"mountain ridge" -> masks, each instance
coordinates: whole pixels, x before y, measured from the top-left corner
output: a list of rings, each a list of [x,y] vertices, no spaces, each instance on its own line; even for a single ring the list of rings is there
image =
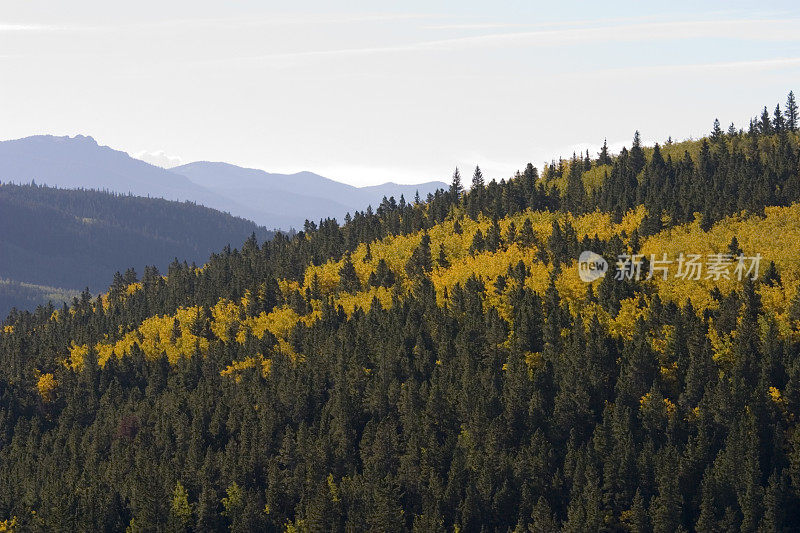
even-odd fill
[[[227,162],[196,161],[168,169],[162,168],[136,158],[126,152],[99,144],[92,136],[80,135],[71,136],[36,135],[0,142],[0,181],[16,183],[38,183],[63,188],[82,188],[191,202],[249,219],[265,227],[288,229],[301,227],[306,219],[315,221],[324,218],[342,219],[346,213],[365,209],[369,205],[377,206],[384,196],[412,195],[417,188],[423,197],[446,184],[432,181],[416,185],[401,185],[390,182],[374,186],[358,187],[336,181],[309,171],[288,174],[272,173],[259,169],[241,167]]]
[[[46,303],[47,299],[35,300],[32,290],[38,286],[69,292],[88,287],[95,292],[107,286],[116,272],[131,267],[140,270],[150,264],[164,271],[176,257],[189,263],[205,261],[209,254],[227,245],[238,246],[253,233],[261,242],[272,238],[273,233],[247,220],[188,202],[180,203],[159,198],[148,198],[89,190],[61,189],[37,185],[0,184],[0,278],[17,284],[0,284],[0,315],[5,316],[13,305]]]

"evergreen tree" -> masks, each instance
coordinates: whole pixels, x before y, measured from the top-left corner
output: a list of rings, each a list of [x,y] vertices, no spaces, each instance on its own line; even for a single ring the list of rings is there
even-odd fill
[[[607,144],[607,139],[604,139],[603,145],[598,155],[598,165],[608,165],[612,164],[612,161],[609,152]]]
[[[421,277],[432,271],[432,259],[430,247],[431,240],[429,234],[423,233],[420,244],[415,250],[406,265],[406,271],[410,277],[415,278]]]
[[[723,139],[723,132],[720,126],[720,123],[718,119],[715,119],[712,130],[710,136],[712,141],[717,142]]]
[[[483,175],[479,167],[477,165],[473,174],[471,190],[475,191],[484,188],[484,180]]]
[[[463,186],[461,180],[460,170],[456,167],[452,177],[450,188],[450,192],[451,196],[455,202],[459,202],[463,190]]]
[[[470,253],[475,254],[483,252],[485,249],[485,243],[484,239],[483,234],[479,228],[473,236],[472,243],[470,247]]]
[[[439,267],[444,269],[449,268],[450,264],[445,253],[444,248],[442,244],[440,244],[439,249],[437,261]]]
[[[793,93],[791,90],[787,98],[785,113],[785,120],[787,128],[792,132],[797,131],[798,125],[798,107]]]
[[[773,130],[779,134],[784,132],[786,128],[784,117],[784,114],[781,112],[779,103],[777,104],[773,114]]]
[[[773,126],[770,116],[766,106],[763,109],[760,119],[759,126],[759,132],[763,135],[770,135],[774,133]]]
[[[359,290],[361,286],[356,271],[349,253],[345,254],[345,255],[343,264],[339,271],[340,280],[339,285],[342,290],[348,292],[355,292]]]
[[[633,142],[630,152],[630,162],[632,173],[636,175],[644,168],[646,161],[644,151],[641,145],[641,141],[639,131],[637,130],[634,135]]]
[[[583,169],[578,160],[573,157],[568,176],[566,189],[564,195],[563,204],[564,210],[574,213],[582,213],[586,204],[586,192],[582,178]]]

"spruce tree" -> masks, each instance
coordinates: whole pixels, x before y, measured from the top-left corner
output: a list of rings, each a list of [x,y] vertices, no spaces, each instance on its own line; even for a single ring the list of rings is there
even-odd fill
[[[604,139],[603,145],[598,155],[598,165],[610,165],[612,162],[609,152],[607,144],[607,139]]]
[[[342,266],[339,271],[340,280],[339,285],[341,290],[348,292],[355,292],[359,290],[361,286],[356,271],[349,253],[347,253],[344,258]]]
[[[473,174],[472,181],[471,191],[475,191],[484,188],[484,180],[483,175],[479,167],[477,165]]]
[[[795,97],[792,91],[790,91],[786,103],[786,109],[784,109],[786,125],[790,132],[795,132],[798,128],[798,106],[796,102]]]
[[[723,139],[723,133],[720,126],[720,122],[717,118],[714,121],[712,130],[710,136],[712,141],[717,142]]]
[[[779,103],[777,104],[773,114],[773,128],[775,132],[779,134],[784,132],[786,128],[785,124],[784,115],[781,111]]]
[[[759,123],[759,132],[763,135],[770,135],[774,133],[773,126],[770,116],[769,112],[766,106],[765,106],[762,111]]]
[[[459,202],[463,189],[460,172],[457,166],[452,177],[451,183],[449,191],[452,198],[454,202]]]
[[[644,151],[641,145],[641,138],[638,130],[634,133],[633,143],[630,152],[630,163],[633,174],[636,175],[643,169],[646,163]]]
[[[568,176],[566,189],[564,194],[563,205],[564,210],[576,214],[583,213],[587,201],[587,197],[585,188],[582,180],[583,168],[578,159],[574,157],[571,162]]]

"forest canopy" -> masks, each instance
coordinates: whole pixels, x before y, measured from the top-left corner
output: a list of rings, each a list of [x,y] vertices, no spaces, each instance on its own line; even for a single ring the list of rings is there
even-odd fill
[[[644,147],[637,132],[629,149],[552,161],[540,171],[530,164],[511,178],[487,183],[477,166],[470,180],[457,169],[450,188],[422,199],[388,198],[379,205],[337,220],[308,221],[302,232],[220,249],[200,268],[176,260],[163,272],[153,266],[116,275],[108,291],[96,297],[85,290],[68,305],[11,313],[0,329],[0,513],[7,525],[33,530],[230,531],[784,531],[800,528],[800,282],[800,139],[794,95],[782,106],[764,110],[744,128],[714,126],[705,139]],[[756,279],[617,279],[609,274],[588,284],[580,280],[575,261],[587,249],[614,263],[619,256],[688,253],[763,257]]]

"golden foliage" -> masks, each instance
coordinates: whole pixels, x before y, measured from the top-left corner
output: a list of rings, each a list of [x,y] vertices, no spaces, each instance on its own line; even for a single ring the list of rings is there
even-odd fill
[[[15,516],[8,519],[0,520],[0,533],[6,533],[4,532],[13,533],[17,530],[17,519]]]
[[[667,414],[667,416],[671,417],[675,414],[676,410],[676,405],[667,398],[663,399],[665,409]]]
[[[116,342],[107,340],[99,342],[95,345],[99,365],[104,367],[112,355],[120,358],[131,353],[132,348],[136,346],[141,349],[147,359],[153,360],[165,353],[170,363],[175,364],[182,357],[191,357],[198,349],[202,354],[208,351],[208,340],[192,333],[195,323],[203,314],[202,308],[198,306],[186,308],[179,308],[174,315],[155,316],[145,319],[136,330],[125,333]],[[77,350],[76,356],[86,355],[85,348],[75,348],[70,351],[70,365],[74,370],[82,367],[82,359],[73,355],[73,350]]]
[[[720,365],[723,370],[727,370],[733,367],[734,361],[733,339],[731,335],[726,335],[720,336],[713,324],[712,320],[708,332],[708,338],[711,344],[713,353],[712,358]]]
[[[762,216],[735,215],[722,220],[705,233],[697,221],[669,229],[643,240],[640,253],[675,259],[682,253],[710,254],[727,253],[728,244],[735,235],[746,255],[762,254],[762,271],[772,259],[780,272],[783,284],[758,288],[765,308],[775,315],[781,335],[797,335],[788,320],[789,307],[800,281],[800,257],[796,253],[796,242],[800,241],[800,203],[787,207],[769,207]],[[321,317],[321,301],[311,301],[312,311],[303,317],[286,304],[254,317],[245,317],[249,293],[238,301],[220,300],[210,309],[211,323],[206,325],[206,310],[200,307],[180,308],[172,315],[150,317],[136,327],[95,344],[99,364],[104,366],[111,356],[124,357],[137,345],[149,360],[165,354],[171,363],[208,350],[209,340],[191,333],[201,325],[222,341],[244,343],[248,335],[261,339],[269,332],[277,338],[277,349],[296,360],[304,356],[295,352],[288,338],[299,320],[309,325]],[[553,267],[540,262],[537,246],[523,247],[518,242],[506,243],[494,252],[470,253],[473,236],[479,229],[485,236],[493,221],[481,215],[475,221],[454,210],[449,219],[428,229],[434,266],[430,275],[440,306],[457,283],[462,285],[473,275],[480,277],[487,286],[485,306],[496,308],[507,321],[511,318],[510,294],[515,282],[509,278],[505,290],[495,290],[495,283],[520,261],[531,271],[524,285],[543,295],[550,282]],[[308,290],[316,280],[324,298],[332,297],[335,306],[341,306],[349,316],[357,308],[368,310],[376,299],[385,309],[393,306],[395,299],[412,290],[415,282],[407,277],[405,266],[422,239],[423,232],[389,237],[370,243],[370,260],[366,260],[367,245],[362,243],[350,255],[362,289],[355,293],[341,292],[338,278],[344,259],[307,267],[303,281],[277,280],[283,297]],[[597,211],[579,216],[545,211],[524,211],[497,221],[505,238],[512,223],[519,230],[529,218],[537,241],[546,244],[555,221],[572,224],[579,240],[586,236],[607,240],[616,235],[631,235],[646,215],[642,205],[615,223],[611,215]],[[600,306],[587,300],[587,284],[580,280],[575,262],[562,266],[554,285],[574,316],[581,316],[585,322],[595,316],[613,335],[631,340],[639,319],[649,317],[650,300],[637,295],[621,302],[619,315],[612,317]],[[725,295],[739,286],[739,281],[724,279],[691,281],[675,278],[677,266],[674,262],[667,280],[656,278],[654,282],[661,299],[682,304],[690,299],[698,313],[717,304],[708,293],[716,285]],[[675,372],[675,362],[663,360],[674,332],[666,328],[653,333],[650,339],[653,349],[661,355],[661,375],[669,382]],[[716,361],[724,371],[732,366],[733,340],[729,334],[720,338],[712,324],[709,335]],[[271,360],[260,354],[231,364],[220,373],[237,379],[243,370],[261,365],[262,376],[269,375]],[[368,279],[381,260],[385,261],[401,285],[399,290],[368,286]],[[68,349],[67,365],[76,370],[81,369],[89,347],[73,343]],[[602,166],[583,174],[595,186],[606,172]],[[541,364],[541,354],[525,354],[525,359],[531,373]],[[436,260],[440,246],[449,264],[443,268]],[[140,282],[126,286],[126,296],[142,289]],[[667,414],[675,411],[668,399],[663,401]],[[3,333],[13,333],[13,326],[4,326]],[[108,305],[107,294],[100,299],[104,308]],[[463,231],[454,232],[456,218]],[[51,318],[58,321],[58,311]]]
[[[641,252],[648,257],[654,253],[660,259],[665,252],[668,259],[676,260],[680,254],[701,254],[704,258],[710,254],[728,253],[729,244],[734,236],[747,257],[761,254],[760,270],[762,273],[770,261],[774,261],[781,275],[782,287],[761,286],[759,290],[765,307],[774,312],[782,332],[787,333],[790,328],[788,317],[789,304],[800,282],[800,254],[796,254],[797,244],[800,239],[800,202],[787,207],[767,207],[762,215],[735,215],[719,221],[707,232],[703,231],[698,221],[674,227],[648,238],[642,243]],[[709,293],[715,285],[725,295],[740,285],[731,268],[731,279],[706,279],[705,272],[698,281],[690,281],[676,278],[677,264],[670,265],[670,272],[667,280],[657,279],[658,291],[662,299],[682,304],[690,299],[698,313],[715,305]]]
[[[771,400],[775,403],[780,405],[785,403],[785,399],[783,399],[779,389],[771,385],[768,390],[769,395]]]
[[[663,325],[661,331],[654,334],[651,340],[651,346],[656,353],[664,354],[674,335],[675,327],[671,325]]]
[[[637,321],[641,318],[647,318],[649,315],[649,306],[639,306],[640,297],[626,298],[620,302],[620,310],[616,318],[610,321],[610,330],[612,333],[628,340],[632,339]]]
[[[543,360],[541,352],[526,352],[524,355],[524,359],[528,368],[530,375],[537,369],[541,368]]]
[[[136,292],[142,289],[143,287],[142,283],[139,282],[128,284],[125,290],[125,294],[128,296],[132,295]]]
[[[239,373],[247,369],[255,367],[257,363],[256,358],[252,357],[248,357],[243,360],[233,362],[224,369],[220,371],[220,375],[224,377],[227,376],[232,376],[236,382],[240,381],[241,377]]]
[[[41,397],[44,402],[49,402],[53,400],[55,396],[55,390],[57,386],[57,382],[52,373],[46,373],[40,375],[37,381],[37,389]]]
[[[170,363],[175,364],[182,357],[191,357],[197,347],[203,352],[207,351],[208,345],[207,339],[196,336],[191,331],[196,319],[201,314],[201,310],[198,306],[190,308],[179,308],[175,315],[170,315],[151,317],[142,322],[138,329],[138,344],[147,359],[156,359],[165,353]],[[126,344],[119,350],[115,349],[114,353],[117,355],[129,353],[131,343],[136,341],[136,337],[127,336],[121,341]],[[176,332],[176,320],[178,327]]]
[[[652,393],[649,392],[640,398],[640,410],[645,411],[649,411],[660,412],[665,417],[671,417],[675,414],[677,409],[674,403],[667,398],[663,398],[661,402],[657,402],[653,397]]]
[[[375,297],[385,309],[391,307],[393,302],[392,290],[382,287],[369,287],[368,290],[360,291],[354,294],[343,293],[336,300],[336,304],[341,305],[348,316],[352,314],[356,307],[365,310],[369,310]]]
[[[215,336],[221,340],[226,342],[230,340],[229,334],[234,326],[238,324],[239,312],[239,307],[233,302],[222,299],[212,309],[212,313],[213,319],[211,329]]]
[[[83,367],[84,359],[88,352],[88,347],[86,344],[78,345],[73,341],[70,346],[69,351],[68,366],[74,370],[81,370]]]

